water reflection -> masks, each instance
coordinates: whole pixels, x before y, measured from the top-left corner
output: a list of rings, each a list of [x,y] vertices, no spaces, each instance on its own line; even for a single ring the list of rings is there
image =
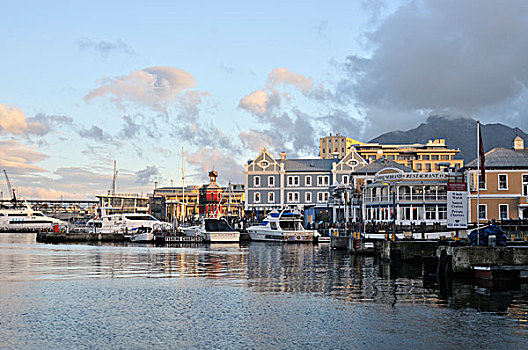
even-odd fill
[[[301,294],[359,304],[372,303],[395,307],[405,305],[425,305],[429,307],[448,307],[454,309],[471,308],[480,311],[506,315],[519,322],[519,327],[524,327],[528,319],[528,288],[525,283],[507,287],[480,285],[468,280],[431,281],[423,280],[420,266],[407,264],[397,266],[386,264],[373,257],[354,256],[344,251],[333,251],[326,245],[289,245],[269,243],[227,244],[159,247],[127,243],[77,244],[52,245],[35,243],[33,234],[0,234],[0,280],[8,282],[24,282],[48,280],[69,280],[139,278],[194,278],[207,279],[213,284],[246,288],[253,292],[265,295],[288,294]]]

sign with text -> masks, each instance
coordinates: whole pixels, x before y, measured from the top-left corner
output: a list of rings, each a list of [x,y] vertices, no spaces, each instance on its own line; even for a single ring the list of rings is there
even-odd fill
[[[468,202],[467,198],[468,194],[467,189],[467,183],[463,182],[447,182],[447,228],[467,228],[467,212]]]

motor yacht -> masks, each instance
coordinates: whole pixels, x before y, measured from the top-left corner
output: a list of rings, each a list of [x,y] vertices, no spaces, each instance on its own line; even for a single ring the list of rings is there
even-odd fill
[[[205,242],[225,242],[223,243],[232,242],[240,242],[240,232],[232,228],[224,219],[210,218],[206,218],[198,225],[183,228],[184,234],[190,237],[202,237]]]
[[[268,214],[266,218],[258,225],[248,227],[247,230],[251,240],[258,241],[287,242],[296,242],[300,243],[305,242],[313,242],[315,231],[304,229],[302,222],[302,216],[300,212],[286,209],[280,212],[274,210]]]

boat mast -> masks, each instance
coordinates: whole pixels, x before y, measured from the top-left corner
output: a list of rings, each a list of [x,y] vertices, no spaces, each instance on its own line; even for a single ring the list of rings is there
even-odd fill
[[[185,185],[184,166],[184,150],[182,145],[182,165],[181,169],[182,173],[182,222],[185,222],[186,213],[185,202]]]

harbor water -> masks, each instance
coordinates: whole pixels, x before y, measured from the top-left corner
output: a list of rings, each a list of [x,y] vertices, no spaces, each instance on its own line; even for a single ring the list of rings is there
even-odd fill
[[[374,257],[356,257],[344,251],[332,251],[327,244],[316,245],[306,244],[294,245],[259,243],[162,247],[127,243],[111,244],[41,244],[35,242],[35,234],[1,233],[0,241],[0,349],[71,349],[75,348],[160,349],[430,349],[476,348],[521,349],[528,345],[528,285],[520,284],[506,287],[482,285],[468,280],[457,280],[442,284],[423,282],[420,267],[409,265],[391,268]]]

